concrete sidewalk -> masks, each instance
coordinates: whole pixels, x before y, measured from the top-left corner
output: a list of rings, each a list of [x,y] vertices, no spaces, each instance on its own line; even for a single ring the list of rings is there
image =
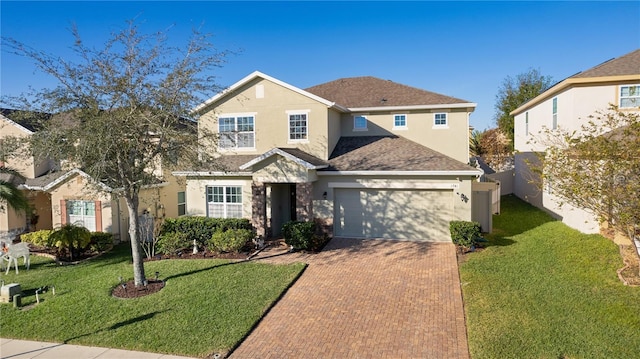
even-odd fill
[[[66,344],[52,343],[0,338],[0,359],[24,359],[28,358],[47,359],[72,358],[75,359],[177,359],[190,359],[187,357],[153,353],[129,351],[125,350],[83,346]]]

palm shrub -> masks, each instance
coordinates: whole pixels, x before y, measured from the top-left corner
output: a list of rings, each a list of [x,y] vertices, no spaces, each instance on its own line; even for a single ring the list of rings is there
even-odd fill
[[[70,260],[73,260],[74,256],[78,256],[80,251],[89,245],[91,238],[91,232],[84,227],[72,224],[66,224],[54,230],[49,237],[50,243],[57,247],[60,254],[66,250],[69,252]]]
[[[207,243],[207,250],[215,252],[231,252],[238,253],[250,240],[254,238],[255,234],[252,230],[244,229],[229,229],[225,231],[218,229]]]
[[[316,228],[315,222],[307,221],[289,221],[283,225],[282,232],[286,243],[296,249],[300,249],[307,250],[312,248],[314,241],[314,235]]]

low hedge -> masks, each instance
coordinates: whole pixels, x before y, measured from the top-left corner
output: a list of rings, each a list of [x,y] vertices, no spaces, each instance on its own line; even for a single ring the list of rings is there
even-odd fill
[[[245,229],[229,229],[225,231],[219,229],[213,234],[207,245],[207,250],[214,252],[232,252],[237,253],[250,241],[255,237],[255,233],[251,230]]]
[[[22,234],[20,237],[21,241],[32,244],[36,246],[43,247],[50,247],[51,245],[49,241],[49,238],[53,230],[41,230]]]
[[[168,255],[173,255],[180,251],[188,248],[192,245],[190,240],[186,233],[180,232],[167,232],[160,235],[157,245],[158,252]]]
[[[468,248],[476,244],[476,240],[480,238],[481,232],[481,226],[478,222],[464,221],[450,221],[450,230],[451,236],[453,243],[459,246]]]
[[[104,232],[92,232],[90,241],[89,246],[92,252],[101,252],[107,250],[113,243],[113,234]]]
[[[178,218],[169,218],[165,220],[160,231],[160,235],[173,232],[177,232],[184,233],[191,242],[194,238],[200,246],[206,246],[214,234],[218,230],[225,231],[231,229],[244,229],[252,231],[253,227],[248,219],[240,218],[231,218],[225,219],[221,218],[199,217],[180,217]]]

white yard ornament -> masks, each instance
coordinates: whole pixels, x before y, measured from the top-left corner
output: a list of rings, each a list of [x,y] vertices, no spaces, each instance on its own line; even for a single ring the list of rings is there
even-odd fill
[[[6,273],[7,275],[13,262],[15,268],[16,274],[20,273],[18,272],[18,258],[23,257],[23,263],[28,270],[30,266],[30,254],[29,249],[27,243],[20,243],[14,244],[2,243],[2,251],[0,254],[0,270],[4,269],[4,262],[7,260],[8,264],[5,275]]]

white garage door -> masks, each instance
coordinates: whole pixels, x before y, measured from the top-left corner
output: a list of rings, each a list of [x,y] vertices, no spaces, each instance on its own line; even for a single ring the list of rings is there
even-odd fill
[[[450,241],[449,222],[452,218],[453,199],[452,190],[409,190],[343,189],[336,188],[334,192],[335,200],[335,235],[342,237],[400,239],[443,242]]]

